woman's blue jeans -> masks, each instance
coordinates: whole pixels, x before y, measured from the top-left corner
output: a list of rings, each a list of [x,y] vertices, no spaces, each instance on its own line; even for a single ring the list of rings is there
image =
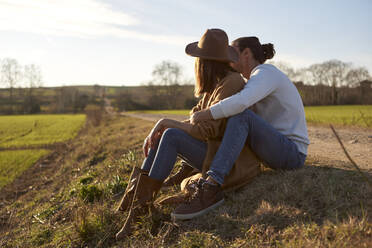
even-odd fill
[[[253,152],[270,167],[274,169],[295,169],[303,166],[306,158],[306,155],[298,151],[297,145],[292,141],[273,127],[259,116],[247,108],[245,111],[229,118],[222,142],[214,158],[207,174],[220,184],[223,184],[224,178],[230,171],[234,163],[238,157],[247,141],[247,143]]]
[[[207,152],[207,143],[194,138],[182,130],[175,128],[168,128],[163,134],[155,149],[150,149],[149,153],[143,162],[141,169],[149,172],[149,176],[152,178],[163,181],[170,175],[178,156],[188,163],[190,165],[200,171],[202,170],[202,166]]]

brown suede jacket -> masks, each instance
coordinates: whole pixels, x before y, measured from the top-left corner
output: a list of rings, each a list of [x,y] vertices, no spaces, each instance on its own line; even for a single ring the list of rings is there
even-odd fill
[[[190,133],[193,137],[207,142],[208,146],[207,153],[203,165],[202,173],[200,173],[192,177],[186,178],[181,185],[182,190],[188,182],[189,184],[191,179],[196,179],[201,176],[206,177],[206,174],[221,142],[226,126],[227,118],[222,119],[204,121],[193,125]],[[222,186],[223,190],[230,190],[238,188],[250,182],[260,171],[260,161],[246,144],[231,171],[225,178],[225,182]],[[191,110],[190,115],[195,112],[206,109],[224,99],[237,93],[243,89],[246,83],[239,73],[235,72],[231,72],[223,79],[219,83],[211,94],[204,94],[202,98],[195,107]]]

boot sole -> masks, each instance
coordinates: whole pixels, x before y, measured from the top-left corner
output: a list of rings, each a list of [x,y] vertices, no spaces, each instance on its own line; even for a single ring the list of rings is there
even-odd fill
[[[218,202],[214,204],[209,207],[198,212],[187,214],[181,214],[171,213],[171,216],[173,220],[186,220],[201,216],[214,209],[221,205],[224,201],[224,199],[223,199]]]

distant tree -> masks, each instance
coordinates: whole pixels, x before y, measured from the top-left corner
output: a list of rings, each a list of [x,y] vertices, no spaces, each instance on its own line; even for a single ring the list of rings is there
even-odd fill
[[[148,82],[146,89],[148,93],[149,97],[148,101],[149,109],[164,109],[169,108],[168,99],[168,94],[166,94],[164,90],[163,90],[160,88],[164,86],[155,85],[152,81]]]
[[[153,82],[156,84],[168,86],[171,85],[180,84],[180,79],[182,72],[181,66],[178,63],[170,61],[162,61],[162,62],[156,65],[155,66],[152,72],[153,80],[154,78]]]
[[[5,86],[5,87],[9,88],[9,102],[11,106],[11,112],[13,112],[13,93],[14,89],[16,86],[20,81],[22,77],[22,74],[21,67],[17,61],[17,60],[9,58],[6,58],[2,60],[1,67],[1,81]]]
[[[297,70],[292,67],[289,63],[281,61],[271,61],[273,62],[269,62],[272,64],[282,71],[284,73],[293,81],[298,81],[299,73]]]
[[[40,67],[34,64],[32,64],[24,66],[24,77],[23,77],[27,87],[31,89],[38,87],[41,87],[43,83],[42,82],[42,75]]]
[[[86,94],[81,93],[77,88],[76,90],[72,92],[73,96],[72,98],[73,112],[75,113],[83,111],[89,102],[89,96]]]
[[[359,68],[354,68],[350,70],[346,76],[348,82],[350,86],[355,86],[353,87],[359,86],[359,83],[365,80],[369,80],[371,77],[368,70],[364,67],[357,67]]]
[[[348,73],[352,70],[352,64],[343,62],[338,60],[331,60],[318,64],[314,64],[307,68],[307,70],[310,74],[312,76],[311,79],[316,85],[326,85],[332,87],[331,100],[333,104],[338,104],[338,92],[336,88],[349,85],[348,77]]]
[[[182,72],[182,68],[178,63],[170,61],[163,61],[155,66],[152,74],[153,78],[151,84],[160,85],[165,87],[159,88],[164,92],[160,92],[164,99],[168,108],[172,108],[176,105],[177,101],[177,96],[181,88],[179,87],[181,83]],[[160,94],[156,94],[156,98],[158,98]]]
[[[36,65],[32,64],[28,65],[27,64],[24,68],[23,79],[24,77],[25,86],[28,87],[28,93],[27,97],[24,102],[25,102],[25,108],[26,112],[31,113],[35,113],[40,112],[40,104],[38,101],[37,97],[33,95],[33,92],[34,88],[43,86],[42,85],[42,76],[40,67]]]
[[[125,89],[121,89],[117,95],[115,97],[113,103],[114,107],[120,111],[126,111],[144,109],[149,109],[150,107],[143,104],[139,103],[134,100],[133,94],[132,94],[127,90],[129,89],[123,88]]]

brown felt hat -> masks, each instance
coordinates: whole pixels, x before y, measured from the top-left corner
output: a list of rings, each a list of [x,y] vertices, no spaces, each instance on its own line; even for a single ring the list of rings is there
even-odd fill
[[[228,62],[237,62],[239,58],[238,54],[233,47],[229,46],[228,41],[228,36],[223,30],[219,29],[208,29],[201,38],[199,42],[194,42],[187,45],[185,49],[186,54],[190,55],[190,56],[213,60]]]

